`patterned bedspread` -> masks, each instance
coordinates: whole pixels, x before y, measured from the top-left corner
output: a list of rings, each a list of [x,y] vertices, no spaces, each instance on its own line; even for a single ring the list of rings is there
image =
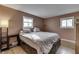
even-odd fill
[[[43,32],[33,32],[29,33],[20,33],[20,37],[22,41],[23,40],[22,36],[23,37],[27,39],[23,39],[26,40],[28,39],[34,42],[38,47],[39,45],[39,51],[37,50],[38,53],[42,53],[46,54],[49,53],[49,52],[51,49],[54,43],[60,38],[58,34],[57,33]],[[26,41],[26,43],[27,43],[27,42]]]

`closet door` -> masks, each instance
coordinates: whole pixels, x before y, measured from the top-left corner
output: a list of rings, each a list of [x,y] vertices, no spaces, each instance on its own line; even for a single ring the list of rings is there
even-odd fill
[[[79,24],[76,24],[76,53],[79,53]]]

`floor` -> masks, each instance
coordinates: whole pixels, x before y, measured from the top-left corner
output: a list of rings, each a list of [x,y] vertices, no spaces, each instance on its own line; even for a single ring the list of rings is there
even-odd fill
[[[19,46],[18,46],[14,48],[9,49],[11,50],[4,51],[0,54],[28,54]],[[75,51],[72,49],[67,47],[61,46],[60,47],[56,53],[57,54],[75,54]]]
[[[56,53],[57,54],[75,54],[75,50],[64,46],[60,46],[60,47]]]

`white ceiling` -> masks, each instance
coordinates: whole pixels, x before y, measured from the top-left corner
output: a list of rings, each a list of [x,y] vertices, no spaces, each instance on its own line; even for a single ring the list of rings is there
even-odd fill
[[[3,5],[5,6],[13,8],[17,10],[18,10],[32,14],[40,17],[45,18],[55,16],[61,15],[74,12],[79,11],[79,4],[6,4],[8,5]]]

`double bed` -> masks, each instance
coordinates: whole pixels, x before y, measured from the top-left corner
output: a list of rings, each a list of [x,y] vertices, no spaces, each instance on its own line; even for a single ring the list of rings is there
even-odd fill
[[[28,33],[20,32],[19,37],[20,37],[20,41],[21,45],[24,49],[25,50],[28,52],[28,51],[26,50],[31,50],[29,52],[31,53],[44,54],[52,53],[56,53],[56,52],[59,47],[61,43],[60,42],[60,38],[58,34],[57,33],[45,32],[32,32]]]

